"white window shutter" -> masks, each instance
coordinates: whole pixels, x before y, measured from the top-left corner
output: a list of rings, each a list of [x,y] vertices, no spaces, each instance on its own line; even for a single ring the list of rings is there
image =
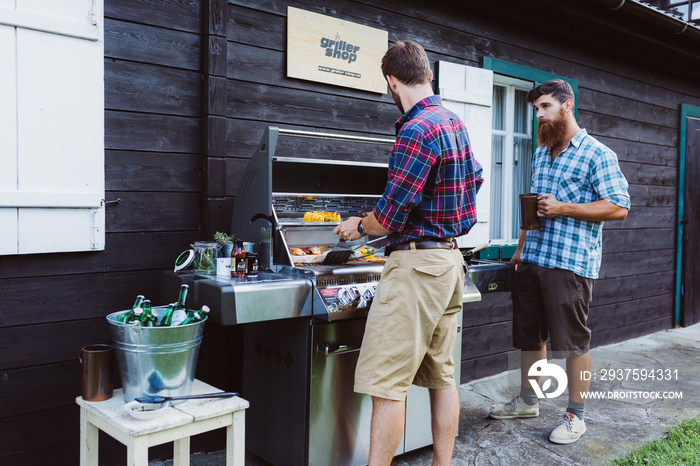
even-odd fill
[[[0,159],[0,254],[18,254],[104,250],[105,225],[104,204],[104,135],[103,0],[35,0],[31,2],[0,2],[0,89]]]
[[[463,120],[467,127],[474,156],[483,168],[484,183],[478,193],[476,202],[477,210],[477,222],[468,235],[458,238],[458,246],[463,247],[474,247],[489,241],[489,217],[490,195],[491,160],[492,106],[493,82],[493,72],[490,70],[441,61],[438,61],[438,86],[443,105],[454,112]]]

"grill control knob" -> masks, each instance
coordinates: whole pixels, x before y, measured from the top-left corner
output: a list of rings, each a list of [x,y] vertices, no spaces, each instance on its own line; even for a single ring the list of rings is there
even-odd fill
[[[360,303],[361,295],[356,286],[352,286],[341,290],[338,295],[338,298],[341,304],[348,307],[355,307]]]
[[[376,293],[376,286],[371,286],[364,291],[362,295],[361,306],[362,307],[369,307],[371,304]]]

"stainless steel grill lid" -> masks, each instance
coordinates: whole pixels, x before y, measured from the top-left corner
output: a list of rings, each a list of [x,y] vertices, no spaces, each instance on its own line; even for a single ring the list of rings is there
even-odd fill
[[[279,136],[318,138],[354,142],[393,145],[394,140],[304,132],[268,127],[246,169],[237,196],[232,225],[232,230],[239,238],[260,243],[260,267],[274,272],[295,273],[308,279],[314,284],[313,315],[329,320],[366,314],[383,267],[381,263],[350,263],[327,266],[303,263],[292,254],[292,250],[304,250],[312,247],[331,248],[339,241],[333,231],[338,222],[303,222],[305,212],[323,211],[336,212],[343,218],[373,210],[382,194],[387,180],[387,164],[280,156],[277,152]],[[357,249],[370,238],[366,237],[349,245]]]

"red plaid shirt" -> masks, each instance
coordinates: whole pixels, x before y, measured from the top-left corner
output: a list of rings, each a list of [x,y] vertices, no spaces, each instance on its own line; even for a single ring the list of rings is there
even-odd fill
[[[397,138],[389,160],[388,181],[383,195],[375,208],[374,215],[383,227],[393,232],[390,236],[392,244],[431,238],[449,238],[467,234],[476,221],[475,196],[482,183],[482,168],[473,157],[466,128],[457,115],[443,107],[439,96],[435,95],[422,100],[412,107],[396,124]]]

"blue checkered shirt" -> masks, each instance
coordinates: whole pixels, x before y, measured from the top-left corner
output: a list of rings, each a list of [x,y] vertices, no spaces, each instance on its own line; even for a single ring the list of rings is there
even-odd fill
[[[533,157],[533,171],[531,193],[552,193],[559,201],[571,203],[588,203],[604,199],[616,205],[629,209],[631,204],[627,188],[628,184],[619,167],[616,154],[582,129],[573,137],[568,146],[556,159],[554,163],[551,162],[551,149],[539,147]],[[528,230],[520,260],[545,267],[569,270],[581,276],[594,279],[598,277],[601,262],[603,222],[584,221],[564,216],[559,216],[552,218],[540,218],[541,230]]]

